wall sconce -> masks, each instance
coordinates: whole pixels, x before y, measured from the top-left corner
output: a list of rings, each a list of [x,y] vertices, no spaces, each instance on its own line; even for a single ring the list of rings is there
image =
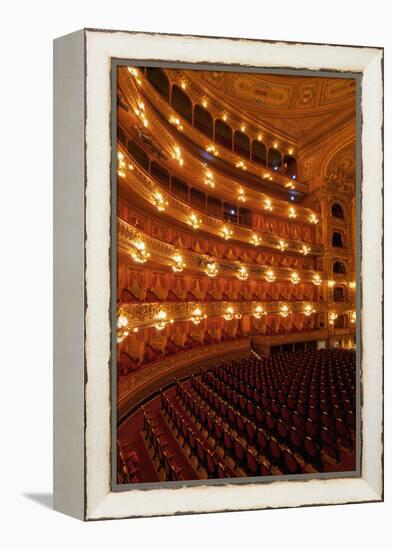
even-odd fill
[[[259,246],[261,244],[262,240],[259,236],[254,233],[251,237],[249,242],[255,246]]]
[[[213,278],[214,277],[218,274],[218,268],[216,263],[214,262],[209,262],[206,267],[206,273],[209,277]]]
[[[320,275],[317,274],[313,276],[313,281],[314,285],[319,286],[320,286],[321,282],[322,282],[321,279]]]
[[[238,279],[243,281],[248,279],[249,275],[249,273],[246,267],[244,266],[240,266],[237,272],[237,275]]]
[[[310,316],[311,314],[316,312],[313,308],[311,304],[306,304],[304,307],[304,313],[306,316]]]
[[[225,226],[223,226],[220,233],[221,237],[225,239],[223,240],[229,240],[232,235],[233,235],[233,231],[227,227]]]
[[[168,205],[168,201],[165,200],[163,195],[160,191],[156,190],[153,195],[153,200],[154,204],[159,211],[164,211],[166,206]]]
[[[296,215],[296,211],[294,207],[290,207],[288,213],[289,218],[296,218],[297,214]]]
[[[266,313],[263,307],[259,305],[255,308],[254,314],[253,314],[256,319],[261,319],[262,317],[262,316],[266,315]]]
[[[202,221],[195,213],[191,213],[187,222],[193,229],[197,229],[199,228]]]
[[[298,274],[299,273],[294,272],[292,272],[290,277],[293,284],[297,284],[300,282],[300,278]]]
[[[285,304],[283,304],[280,308],[280,315],[285,318],[291,313],[288,306]]]
[[[173,324],[174,320],[172,319],[168,321],[167,316],[167,314],[165,310],[159,310],[157,314],[156,314],[154,318],[157,321],[154,325],[157,330],[162,330],[167,326],[168,322]]]
[[[173,158],[178,161],[179,165],[182,166],[183,166],[184,162],[182,157],[180,148],[177,146],[175,146],[172,153],[172,158]]]
[[[182,272],[186,265],[182,256],[183,255],[177,254],[176,253],[173,257],[173,261],[176,263],[172,266],[173,271],[176,272]]]
[[[282,239],[281,238],[278,242],[278,247],[281,252],[284,252],[288,246],[288,243]]]
[[[319,221],[315,213],[313,213],[310,215],[310,219],[311,223],[316,224],[319,222]]]
[[[131,255],[134,261],[138,263],[145,263],[150,256],[150,253],[147,252],[145,244],[142,240],[138,239],[132,243],[135,248],[135,250],[131,252]]]
[[[266,281],[270,282],[274,282],[276,278],[275,274],[274,274],[273,270],[269,269],[270,270],[266,271],[265,276]]]
[[[304,255],[308,255],[311,250],[311,248],[310,247],[306,245],[302,245],[301,250],[302,254]]]
[[[196,307],[193,311],[192,318],[191,316],[191,321],[196,325],[200,323],[204,318],[207,318],[207,315],[203,315],[202,310],[198,307]]]
[[[265,199],[264,202],[264,209],[268,211],[272,211],[273,209],[272,205],[272,201],[269,199]]]
[[[246,201],[245,193],[243,188],[239,188],[238,195],[238,201],[245,203]]]
[[[335,321],[338,317],[337,313],[333,312],[330,312],[329,315],[329,324],[333,326]]]

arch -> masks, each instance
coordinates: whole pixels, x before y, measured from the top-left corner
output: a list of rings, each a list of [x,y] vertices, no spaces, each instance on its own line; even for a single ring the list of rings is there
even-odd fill
[[[169,102],[169,93],[170,87],[169,80],[163,69],[156,67],[147,67],[146,72],[146,76],[149,81],[158,92]]]
[[[174,109],[183,117],[192,124],[192,103],[190,99],[186,93],[182,89],[176,85],[172,86],[171,100],[171,104]]]
[[[344,274],[348,271],[347,270],[345,263],[341,261],[335,261],[333,265],[333,272],[337,274]]]
[[[232,129],[230,126],[220,119],[215,120],[215,127],[214,138],[215,142],[219,144],[224,146],[232,151],[233,143],[233,136]]]
[[[292,156],[288,154],[283,156],[283,173],[289,177],[293,179],[296,179],[297,175],[297,163],[296,159]]]
[[[337,231],[333,231],[332,240],[332,246],[336,248],[344,248],[343,237],[341,233],[342,232]]]
[[[335,202],[334,202],[331,207],[331,212],[332,216],[340,219],[344,219],[344,211],[342,207],[339,203]]]
[[[130,154],[136,161],[140,165],[147,170],[149,169],[149,158],[148,156],[140,146],[133,140],[129,140],[127,144],[127,149]]]
[[[267,158],[267,153],[266,146],[261,142],[256,140],[252,140],[252,147],[251,156],[252,160],[265,166],[266,166]]]
[[[276,171],[281,171],[282,165],[282,159],[281,154],[278,150],[274,148],[270,148],[268,151],[268,167]]]
[[[235,131],[234,136],[234,151],[239,154],[246,157],[246,158],[250,158],[250,141],[248,137],[245,133],[239,131]]]
[[[213,119],[211,115],[208,110],[197,104],[194,108],[194,126],[200,130],[204,134],[213,139]]]

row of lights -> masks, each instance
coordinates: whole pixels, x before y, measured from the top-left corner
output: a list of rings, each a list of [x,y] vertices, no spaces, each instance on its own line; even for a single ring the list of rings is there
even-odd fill
[[[174,324],[174,319],[169,319],[167,313],[164,309],[160,309],[154,317],[154,327],[161,332],[169,324]],[[130,333],[128,326],[128,319],[124,314],[120,314],[117,323],[117,339],[118,343],[122,342]],[[198,305],[193,311],[189,321],[196,325],[208,317]],[[228,321],[242,319],[242,314],[235,311],[234,306],[228,306],[224,311],[223,318]],[[262,306],[258,305],[252,314],[254,318],[259,319],[268,314]],[[278,312],[283,318],[287,318],[292,312],[287,304],[282,304]],[[305,304],[302,313],[308,317],[317,312],[311,304]],[[330,312],[328,317],[330,325],[334,326],[335,321],[338,317],[337,312]],[[356,323],[356,311],[353,311],[349,313],[350,323]],[[131,332],[138,333],[138,327],[134,327]]]
[[[134,250],[131,251],[131,255],[134,261],[138,263],[145,263],[151,255],[146,249],[145,243],[142,240],[138,239],[133,242]],[[186,265],[183,257],[180,253],[176,253],[172,258],[174,263],[172,267],[173,271],[178,272],[182,272]],[[206,274],[213,279],[218,273],[218,267],[216,262],[212,261],[206,264]],[[237,273],[237,277],[241,280],[247,280],[249,277],[249,270],[244,266],[239,266]],[[268,269],[265,274],[265,279],[269,282],[274,282],[276,279],[275,273],[272,269]],[[290,274],[291,283],[295,284],[299,284],[301,280],[299,274],[295,271]],[[321,283],[321,277],[316,273],[313,278],[313,283],[318,287]]]

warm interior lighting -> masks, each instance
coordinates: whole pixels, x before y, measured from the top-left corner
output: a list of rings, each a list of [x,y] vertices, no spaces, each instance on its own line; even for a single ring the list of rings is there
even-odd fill
[[[213,278],[214,277],[218,274],[218,269],[217,264],[213,261],[211,262],[209,262],[206,266],[206,273],[209,277]]]
[[[310,215],[310,219],[311,223],[317,224],[319,221],[315,213],[313,213]]]
[[[240,129],[242,130],[240,131],[244,133],[246,129],[245,125],[243,124],[242,124]]]
[[[159,191],[157,189],[153,195],[153,200],[154,204],[159,211],[164,211],[166,206],[168,205],[168,201],[165,200],[163,194]]]
[[[280,308],[280,315],[285,318],[290,314],[290,312],[289,307],[285,304],[283,304]]]
[[[205,184],[211,187],[212,188],[214,188],[215,185],[213,179],[213,174],[210,170],[206,170],[205,177]]]
[[[192,322],[197,325],[198,324],[204,319],[207,318],[207,315],[203,315],[202,310],[198,307],[196,307],[193,311],[191,319]]]
[[[181,83],[181,87],[183,90],[186,89],[186,82],[183,80]]]
[[[259,236],[254,233],[251,237],[249,242],[255,246],[259,246],[261,244],[262,240]]]
[[[222,120],[225,122],[227,121],[228,117],[226,113],[225,112],[222,116]]]
[[[168,324],[167,315],[166,311],[161,309],[157,313],[154,318],[157,321],[154,326],[158,330],[163,330],[167,325]]]
[[[288,246],[288,243],[282,239],[281,238],[278,242],[278,247],[280,251],[284,252]]]
[[[150,253],[147,252],[145,244],[142,240],[138,239],[139,240],[136,240],[132,243],[135,248],[131,253],[131,255],[134,261],[138,263],[145,263],[150,256]]]
[[[198,229],[200,226],[202,222],[202,221],[195,213],[191,213],[188,219],[187,223],[194,229]]]
[[[285,186],[287,188],[292,190],[295,189],[295,184],[291,181],[290,181],[286,183]]]
[[[238,195],[238,200],[243,203],[247,201],[246,200],[245,193],[243,188],[239,188]]]
[[[119,150],[117,153],[117,160],[118,160],[117,164],[118,168],[117,172],[118,176],[122,178],[126,177],[126,170],[127,168],[131,171],[135,168],[130,164],[127,166],[127,164],[125,160],[124,154]]]
[[[229,321],[235,318],[236,319],[241,319],[242,315],[240,313],[236,313],[235,315],[234,309],[232,306],[228,306],[225,311],[224,316],[223,314],[224,319]]]
[[[184,261],[183,256],[180,254],[175,254],[173,257],[174,264],[172,267],[173,271],[178,272],[182,272],[186,265]]]
[[[352,311],[349,316],[350,318],[350,322],[354,324],[355,322],[356,324],[356,311]]]
[[[138,70],[136,68],[132,67],[128,67],[128,71],[135,77],[139,76],[138,75]]]
[[[264,209],[268,211],[272,211],[273,209],[272,205],[272,201],[269,199],[265,199],[264,202]]]
[[[289,156],[290,155],[293,155],[294,151],[291,147],[288,151]]]
[[[313,281],[314,285],[319,286],[321,283],[321,279],[320,275],[317,274],[313,276]]]
[[[292,272],[290,277],[293,284],[298,284],[300,282],[300,278],[297,272]]]
[[[183,127],[179,118],[173,115],[171,115],[169,119],[169,120],[172,124],[176,126],[181,130],[183,130]]]
[[[262,135],[260,134],[258,134],[257,139],[258,141],[262,141]]]
[[[210,153],[215,156],[218,156],[219,154],[218,150],[217,149],[214,145],[209,145],[206,149],[206,151]]]
[[[296,218],[297,214],[296,215],[296,211],[294,207],[289,207],[289,211],[288,212],[289,218]]]
[[[311,304],[306,304],[304,307],[304,313],[306,316],[310,316],[313,313],[315,313],[315,311],[312,306]]]
[[[278,148],[278,144],[279,143],[275,142],[274,141],[273,146],[276,150]]]
[[[237,272],[237,278],[243,281],[248,279],[249,275],[249,273],[246,267],[244,266],[240,266]]]
[[[335,284],[335,281],[333,280],[329,280],[328,282],[328,286],[329,288],[333,288]]]
[[[312,249],[308,246],[304,244],[303,246],[302,244],[301,251],[303,255],[308,255],[311,250]]]
[[[356,287],[356,282],[354,281],[349,283],[349,287],[352,289],[355,289]]]
[[[270,282],[274,282],[276,278],[276,277],[272,269],[270,269],[266,271],[265,276],[266,281]]]
[[[236,163],[236,168],[239,168],[243,170],[246,170],[246,166],[244,162],[241,160]]]
[[[259,319],[264,315],[266,315],[266,313],[263,307],[259,305],[255,308],[253,315],[255,318]]]
[[[207,109],[208,103],[207,99],[203,99],[202,101],[202,105],[205,109],[206,107]]]
[[[117,342],[120,343],[129,335],[128,322],[128,318],[122,313],[120,313],[117,320]]]
[[[177,146],[175,146],[172,153],[172,158],[176,159],[181,167],[182,166],[184,162],[182,157],[180,148]]]
[[[221,237],[225,239],[223,240],[229,240],[233,234],[233,230],[229,229],[227,226],[223,226],[220,232]]]
[[[337,313],[333,312],[330,312],[329,315],[329,324],[333,326],[335,321],[338,317]]]

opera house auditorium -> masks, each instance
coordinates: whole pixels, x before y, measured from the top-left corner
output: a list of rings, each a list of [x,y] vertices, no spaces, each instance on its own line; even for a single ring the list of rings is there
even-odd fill
[[[117,484],[348,472],[356,469],[356,201],[356,85],[353,79],[341,78],[185,69],[121,66],[117,76],[117,336]]]

